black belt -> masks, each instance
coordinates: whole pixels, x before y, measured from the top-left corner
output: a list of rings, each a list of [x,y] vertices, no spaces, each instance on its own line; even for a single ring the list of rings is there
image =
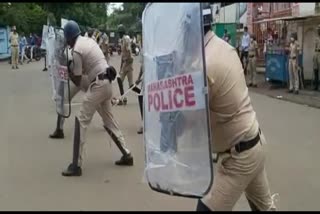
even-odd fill
[[[95,79],[92,80],[91,83],[95,82],[98,77],[99,80],[103,80],[108,78],[106,73],[100,73],[102,74],[98,74]]]
[[[18,47],[18,45],[10,45],[13,47]]]
[[[256,55],[253,55],[249,56],[249,58],[254,58],[255,56]]]
[[[320,50],[315,50],[315,52],[320,52]]]
[[[259,131],[256,137],[251,140],[247,141],[243,141],[239,143],[234,146],[236,151],[239,153],[243,152],[244,151],[248,150],[254,147],[260,140],[260,134],[261,132],[259,128]],[[227,150],[226,149],[225,153],[231,153],[231,149]]]
[[[296,59],[296,57],[290,57],[290,59]]]

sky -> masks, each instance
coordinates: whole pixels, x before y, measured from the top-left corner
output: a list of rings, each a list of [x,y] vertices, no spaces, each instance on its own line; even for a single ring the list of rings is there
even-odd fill
[[[119,2],[121,3],[118,2],[114,3],[115,2],[111,2],[107,12],[108,12],[108,16],[109,15],[113,12],[114,7],[116,9],[122,7],[122,6],[123,3]]]

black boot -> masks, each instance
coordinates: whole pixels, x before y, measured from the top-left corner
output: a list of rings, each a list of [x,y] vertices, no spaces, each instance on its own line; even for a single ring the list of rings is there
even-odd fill
[[[62,117],[58,115],[57,118],[56,130],[55,131],[53,134],[49,135],[49,138],[56,139],[63,139],[64,137],[64,133],[62,127],[59,126],[63,126],[61,124],[61,120],[63,119]]]
[[[51,138],[54,139],[64,139],[64,133],[62,129],[56,129],[54,133],[48,136]]]
[[[133,158],[131,154],[127,152],[115,134],[109,129],[105,126],[104,127],[105,129],[108,133],[123,155],[120,160],[116,161],[115,163],[116,165],[129,166],[133,166]]]
[[[319,78],[319,70],[315,69],[314,72],[315,79],[314,80],[314,86],[313,90],[318,90]]]
[[[141,127],[137,132],[137,134],[143,134],[143,127]]]
[[[82,170],[78,163],[79,158],[80,146],[80,124],[78,119],[76,116],[75,121],[74,139],[73,150],[73,158],[72,162],[65,171],[62,172],[62,176],[81,176],[82,174]]]
[[[129,154],[123,155],[120,160],[116,161],[115,163],[116,165],[125,166],[133,166],[133,158],[130,153]]]
[[[80,176],[82,175],[82,171],[81,167],[75,165],[71,163],[66,170],[62,172],[62,176],[68,176],[66,177],[75,176]]]

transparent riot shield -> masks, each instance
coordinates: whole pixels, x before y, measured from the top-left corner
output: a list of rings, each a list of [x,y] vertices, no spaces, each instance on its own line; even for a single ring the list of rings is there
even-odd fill
[[[209,190],[213,181],[213,170],[211,152],[211,138],[210,134],[207,89],[207,83],[206,79],[202,19],[201,3],[151,3],[146,6],[143,15],[143,22],[144,66],[145,70],[144,77],[144,133],[145,155],[145,176],[151,188],[156,191],[173,195],[189,197],[203,197]]]
[[[59,115],[66,118],[71,115],[70,85],[68,71],[68,59],[67,46],[64,38],[64,34],[63,29],[55,29],[54,53],[53,56],[52,73],[54,82],[55,92],[56,111]]]

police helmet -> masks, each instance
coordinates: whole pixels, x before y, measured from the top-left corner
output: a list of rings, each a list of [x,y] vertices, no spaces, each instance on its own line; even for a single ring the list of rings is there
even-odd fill
[[[64,35],[66,39],[67,42],[69,42],[73,39],[80,35],[81,33],[79,26],[76,22],[71,20],[72,21],[68,21],[64,27]]]
[[[213,19],[212,15],[212,11],[210,3],[206,2],[207,3],[201,3],[202,12],[203,18],[203,25],[204,27],[208,26],[211,26]]]

